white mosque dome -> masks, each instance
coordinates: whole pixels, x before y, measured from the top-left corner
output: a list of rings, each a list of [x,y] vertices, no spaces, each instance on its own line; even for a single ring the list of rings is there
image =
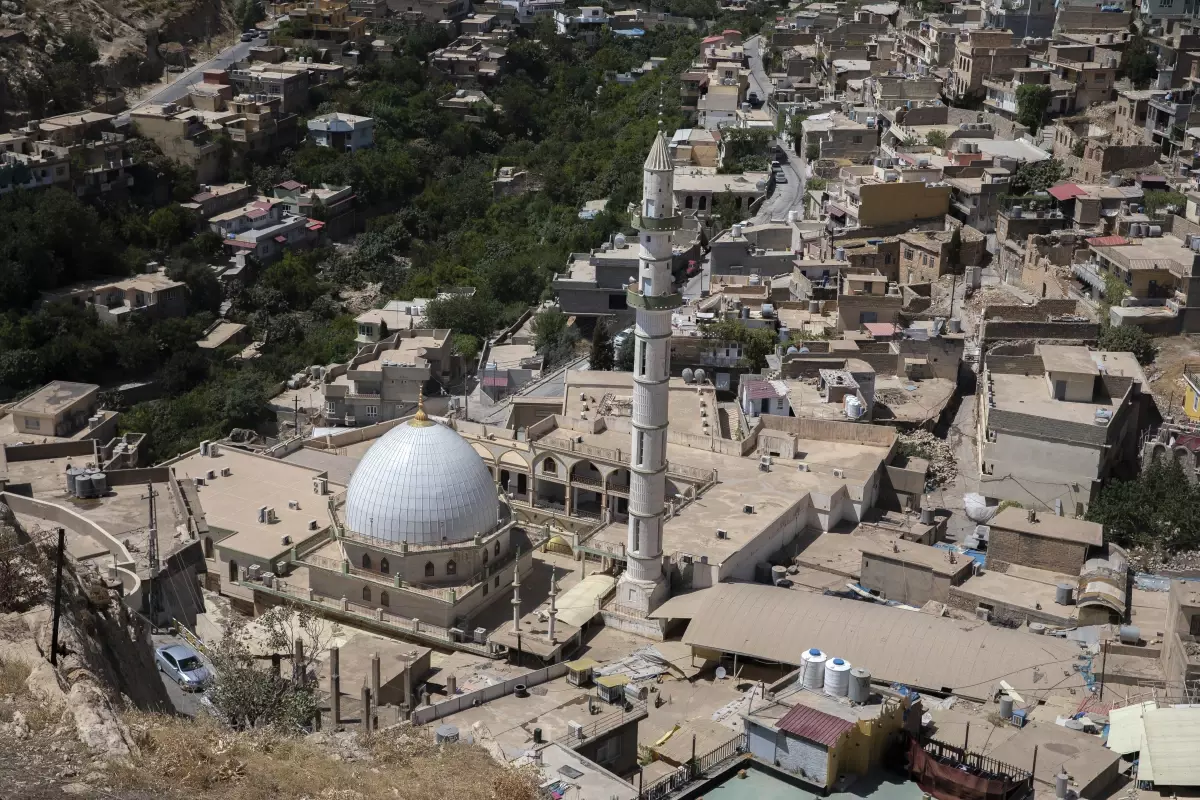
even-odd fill
[[[428,420],[421,409],[414,419],[393,428],[371,446],[355,470],[349,483],[346,502],[346,527],[355,533],[399,544],[429,545],[470,540],[477,534],[490,532],[499,523],[500,507],[493,477],[473,448],[451,428]]]

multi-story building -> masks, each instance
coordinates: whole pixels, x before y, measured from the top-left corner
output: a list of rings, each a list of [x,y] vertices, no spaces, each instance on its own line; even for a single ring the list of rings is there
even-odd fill
[[[712,214],[714,201],[725,195],[731,198],[737,210],[749,212],[754,203],[766,195],[767,173],[718,174],[715,169],[705,168],[678,167],[673,182],[676,209],[684,216],[706,219]]]
[[[882,164],[878,166],[843,168],[841,184],[833,185],[828,192],[829,199],[824,208],[835,228],[886,228],[920,221],[941,220],[950,209],[951,186],[935,185],[920,180],[900,181],[898,171]]]
[[[388,9],[397,16],[410,21],[424,21],[434,23],[455,21],[463,18],[469,13],[471,6],[470,0],[387,0]]]
[[[164,268],[157,271],[118,280],[95,280],[62,288],[43,295],[43,302],[66,302],[93,309],[102,323],[111,324],[126,322],[134,315],[159,318],[184,316],[187,312],[187,288],[184,283],[168,278]]]
[[[1022,39],[1027,37],[1040,38],[1047,38],[1052,36],[1056,18],[1056,12],[1059,4],[1050,0],[990,0],[984,7],[984,19],[986,27],[1012,31],[1015,38]]]
[[[945,181],[951,189],[949,214],[963,224],[986,235],[994,231],[996,215],[1000,208],[1001,200],[1008,192],[1011,173],[1008,169],[997,167],[979,167],[972,166],[963,169],[953,176],[947,175]]]
[[[201,221],[206,221],[214,215],[225,212],[242,205],[249,201],[253,194],[249,183],[234,183],[201,186],[201,191],[192,197],[189,202],[181,205],[197,214]]]
[[[932,74],[932,69],[948,66],[954,57],[956,37],[959,27],[932,15],[920,20],[914,19],[906,22],[901,33],[898,49],[899,53],[904,59],[906,68],[922,75]]]
[[[595,39],[603,29],[610,25],[610,17],[602,6],[581,6],[576,8],[556,10],[554,14],[556,34],[576,36],[590,40]]]
[[[374,134],[375,122],[374,118],[335,112],[310,119],[307,124],[309,141],[320,147],[328,147],[340,152],[353,152],[374,146]]]
[[[411,330],[424,315],[424,301],[412,301],[394,300],[389,302],[381,309],[373,309],[359,315],[355,318],[358,334],[355,340],[358,345],[372,345],[388,337],[395,332]]]
[[[502,44],[487,38],[461,36],[448,46],[433,51],[429,56],[429,63],[457,85],[468,86],[492,80],[498,77],[507,54],[507,48]]]
[[[803,123],[803,148],[809,160],[824,159],[845,159],[858,163],[866,163],[875,153],[879,144],[879,130],[874,118],[863,121],[858,121],[838,112],[808,117]]]
[[[272,192],[274,199],[280,201],[287,213],[324,223],[322,231],[326,236],[335,239],[353,231],[355,227],[355,193],[351,186],[331,186],[325,183],[319,187],[309,187],[294,181],[287,181],[275,186]]]
[[[0,135],[0,194],[19,188],[30,189],[55,186],[74,191],[78,196],[92,196],[124,191],[133,185],[135,160],[128,147],[125,136],[112,130],[112,115],[86,112],[32,121],[10,133]]]
[[[309,43],[323,47],[365,41],[366,27],[366,20],[361,17],[352,16],[348,4],[336,0],[318,0],[302,5],[293,5],[288,10],[288,17],[294,45]]]
[[[1181,240],[1173,236],[1142,236],[1142,228],[1148,230],[1153,226],[1138,224],[1133,228],[1140,238],[1133,240],[1118,236],[1089,240],[1090,252],[1088,259],[1071,265],[1073,275],[1097,297],[1105,296],[1111,280],[1119,281],[1125,288],[1125,295],[1120,304],[1109,308],[1110,322],[1115,325],[1135,325],[1160,333],[1188,332],[1200,328],[1200,262],[1200,254],[1190,246],[1191,240]]]
[[[144,105],[130,112],[131,122],[141,135],[155,142],[164,155],[195,170],[197,179],[202,183],[213,183],[223,172],[221,160],[221,147],[213,138],[213,132],[205,123],[206,118],[225,119],[227,115],[201,111],[174,103]]]
[[[1055,80],[1053,70],[1048,66],[1015,67],[1010,76],[995,78],[985,75],[982,83],[986,92],[984,104],[987,108],[1008,119],[1015,119],[1018,111],[1017,97],[1021,87],[1027,85],[1045,85],[1051,87],[1051,96],[1047,111],[1051,115],[1068,113],[1075,101],[1073,89],[1062,80]]]
[[[210,229],[221,236],[223,243],[231,255],[241,254],[254,256],[262,263],[269,263],[280,258],[287,249],[310,247],[316,243],[324,224],[317,220],[312,220],[286,212],[284,202],[267,198],[259,198],[240,208],[214,216],[209,221]]]
[[[983,94],[983,80],[985,76],[995,79],[1010,76],[1015,68],[1027,66],[1030,52],[1025,46],[1012,46],[1013,35],[1011,30],[969,30],[966,36],[957,41],[948,93],[952,98],[962,99]]]
[[[468,122],[483,122],[488,112],[499,113],[502,109],[496,104],[483,92],[477,89],[460,89],[438,98],[438,106],[456,113]]]
[[[461,358],[452,354],[452,339],[450,330],[408,329],[398,331],[372,345],[365,347],[348,363],[331,367],[322,378],[323,418],[327,424],[366,425],[387,421],[411,414],[429,381],[443,385],[456,380],[461,372]]]
[[[321,73],[306,64],[270,64],[255,63],[229,70],[226,79],[236,90],[235,94],[252,95],[265,95],[281,99],[280,109],[281,113],[293,113],[305,110],[308,106],[308,94],[310,86],[324,82],[320,80],[311,80],[310,75],[321,77]],[[204,80],[208,83],[208,72]],[[327,65],[310,65],[314,67]],[[337,70],[343,69],[338,65]]]
[[[1073,101],[1067,111],[1083,111],[1093,105],[1110,101],[1114,95],[1120,53],[1088,44],[1054,42],[1048,45],[1045,55],[1035,54],[1030,56],[1030,64],[1050,69],[1054,77],[1068,85]],[[1056,83],[1052,80],[1052,88]]]
[[[933,281],[945,274],[954,266],[950,264],[952,238],[955,229],[959,232],[960,246],[958,257],[960,267],[978,265],[982,263],[987,238],[971,226],[963,225],[949,230],[900,233],[900,276],[903,283],[925,283]]]
[[[1144,375],[1132,353],[1093,351],[1081,346],[1040,345],[1023,355],[989,354],[984,362],[977,413],[978,424],[981,493],[992,498],[1017,500],[1027,509],[1055,511],[1059,503],[1064,511],[1080,516],[1102,484],[1135,458],[1143,419]]]
[[[1167,90],[1145,90],[1121,89],[1117,92],[1117,107],[1114,119],[1113,142],[1122,145],[1145,145],[1149,139],[1149,131],[1147,125],[1150,99],[1164,98]]]

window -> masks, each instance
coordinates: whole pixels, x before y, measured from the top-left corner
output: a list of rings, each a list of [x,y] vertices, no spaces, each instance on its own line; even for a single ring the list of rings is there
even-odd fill
[[[390,599],[389,595],[387,591],[381,591],[380,596],[380,605],[387,608],[390,604]]]
[[[370,587],[364,586],[362,590],[362,598],[364,602],[371,602],[372,598]]]
[[[707,209],[707,196],[699,196],[697,206],[698,210],[703,211]]]
[[[206,537],[204,541],[204,556],[209,559],[213,558],[214,550],[212,537]],[[1200,398],[1199,394],[1197,398]]]
[[[435,574],[435,570],[434,566],[432,562],[427,562],[424,568],[424,577],[433,577]]]
[[[598,746],[596,750],[596,762],[602,765],[612,763],[620,757],[621,753],[621,746],[622,742],[620,737],[612,737]]]
[[[334,401],[328,401],[326,405],[326,413],[331,415],[336,413],[337,409],[336,402]]]
[[[860,135],[856,135],[854,136],[853,137],[853,143],[857,144],[861,144],[864,138]]]
[[[690,209],[693,208],[693,197],[689,195],[685,197],[685,202],[684,204],[686,209]]]
[[[1192,407],[1192,412],[1200,411],[1200,393],[1196,393],[1193,398]],[[210,542],[212,540],[207,540]]]
[[[385,557],[381,559],[379,565],[379,571],[383,574],[390,574],[390,565],[388,559]]]
[[[501,544],[499,540],[496,540],[494,547],[494,555],[498,557],[500,554],[501,548]]]
[[[446,575],[456,575],[456,562],[452,559],[446,562]]]
[[[543,471],[547,473],[556,473],[557,469],[556,463],[552,457],[546,457],[543,462]]]
[[[639,465],[643,464],[645,432],[639,432],[637,440],[637,446],[636,461]]]
[[[645,377],[646,371],[646,354],[648,342],[642,341],[637,341],[638,357],[638,366],[637,375],[641,377]]]
[[[907,260],[912,260],[914,257],[914,251],[910,248],[906,248],[904,252],[904,258]]]
[[[627,301],[627,296],[623,290],[620,294],[610,294],[608,298],[608,306],[610,310],[624,310],[628,308]]]
[[[362,568],[365,569],[371,569],[372,565],[372,561],[369,554],[364,553],[361,560]]]
[[[26,417],[25,420],[24,427],[28,430],[40,430],[40,420],[34,418]]]
[[[229,563],[229,581],[237,583],[240,575],[237,562],[231,560]]]
[[[640,552],[640,520],[635,518],[633,526],[633,552],[638,553]]]
[[[374,418],[378,416],[378,406],[370,405],[365,407],[365,416],[369,418]]]
[[[482,549],[482,564],[486,564],[488,560],[488,552],[486,548]]]
[[[497,589],[500,585],[500,577],[501,576],[497,575],[494,580],[494,585]]]

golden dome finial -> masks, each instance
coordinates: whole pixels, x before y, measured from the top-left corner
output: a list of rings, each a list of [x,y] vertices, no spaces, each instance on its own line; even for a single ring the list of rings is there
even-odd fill
[[[423,386],[419,388],[418,403],[418,408],[416,414],[410,422],[410,425],[414,427],[426,427],[434,424],[427,415],[424,409],[423,402],[424,399]]]

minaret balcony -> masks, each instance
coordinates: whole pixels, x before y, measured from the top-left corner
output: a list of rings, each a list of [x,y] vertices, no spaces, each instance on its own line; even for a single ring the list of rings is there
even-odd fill
[[[632,221],[633,227],[645,231],[671,231],[680,229],[682,226],[682,217],[676,216],[657,218],[641,216],[634,216]]]
[[[630,308],[653,311],[660,310],[671,310],[681,307],[683,303],[681,295],[677,293],[662,295],[644,295],[630,287],[627,291],[627,303]]]

